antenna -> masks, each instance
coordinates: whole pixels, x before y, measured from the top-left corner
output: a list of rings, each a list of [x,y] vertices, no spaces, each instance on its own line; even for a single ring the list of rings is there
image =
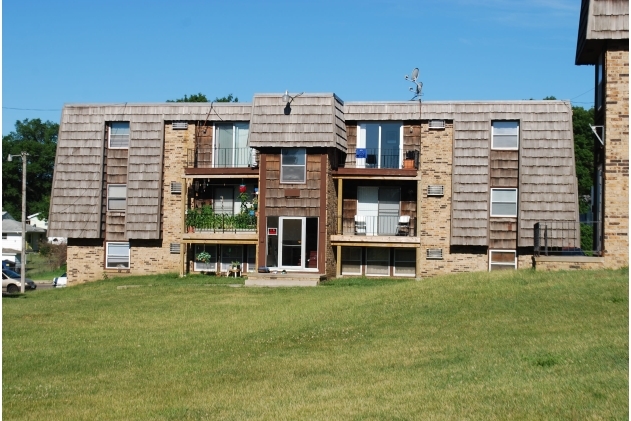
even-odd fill
[[[422,82],[417,81],[419,74],[419,69],[415,67],[411,73],[411,76],[405,75],[405,80],[408,80],[415,84],[414,88],[410,87],[409,90],[415,94],[411,100],[414,100],[418,98],[420,101],[420,96],[422,96],[422,86],[423,86]]]

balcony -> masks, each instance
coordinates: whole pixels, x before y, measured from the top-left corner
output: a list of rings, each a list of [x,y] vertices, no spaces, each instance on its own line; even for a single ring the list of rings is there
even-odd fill
[[[412,148],[402,150],[398,148],[389,149],[377,148],[348,148],[344,161],[338,162],[338,168],[385,169],[383,170],[394,169],[418,169],[419,166],[420,152]]]
[[[389,243],[404,244],[419,243],[419,238],[417,235],[417,218],[405,215],[390,215],[370,216],[356,215],[353,217],[338,217],[338,234],[331,237],[332,241],[338,243]]]
[[[187,160],[185,173],[190,175],[201,174],[219,174],[228,175],[232,174],[239,175],[254,173],[258,174],[257,166],[258,168],[256,150],[248,147],[234,148],[223,148],[200,147],[187,150]]]
[[[258,218],[254,210],[246,210],[237,214],[215,213],[212,207],[205,204],[202,208],[188,209],[185,218],[186,232],[183,237],[186,240],[216,240],[217,243],[229,243],[237,240],[241,243],[251,243],[255,244],[258,239],[257,228],[257,222]]]

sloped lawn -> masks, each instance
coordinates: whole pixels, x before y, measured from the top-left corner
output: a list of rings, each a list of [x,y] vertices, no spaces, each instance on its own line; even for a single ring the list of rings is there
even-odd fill
[[[18,298],[3,298],[3,420],[295,420],[376,419],[399,420],[507,420],[628,419],[628,271],[585,271],[545,273],[526,270],[515,272],[464,274],[416,281],[341,279],[316,288],[273,289],[226,286],[217,278],[164,276],[112,279],[65,289],[36,291]]]

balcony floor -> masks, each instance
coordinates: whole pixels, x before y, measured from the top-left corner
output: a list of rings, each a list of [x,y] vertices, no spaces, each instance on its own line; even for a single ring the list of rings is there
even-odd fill
[[[354,235],[331,235],[331,242],[333,246],[341,245],[346,246],[350,246],[354,245],[359,246],[368,246],[373,245],[377,246],[398,247],[414,247],[420,245],[420,237],[416,236],[398,236],[390,235],[392,236],[366,235]]]

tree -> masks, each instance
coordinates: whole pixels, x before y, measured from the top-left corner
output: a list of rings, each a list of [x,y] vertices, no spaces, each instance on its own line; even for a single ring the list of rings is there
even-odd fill
[[[201,93],[197,93],[199,94],[194,94],[190,96],[184,95],[184,97],[179,99],[173,100],[168,100],[165,102],[209,102],[206,96]],[[233,102],[238,103],[238,98],[233,96],[230,92],[230,94],[221,98],[217,97],[212,102]]]
[[[593,186],[594,162],[594,156],[593,152],[594,144],[594,137],[589,124],[594,124],[594,112],[593,108],[586,110],[582,107],[575,107],[572,107],[573,114],[572,117],[574,141],[576,172],[578,183],[578,190],[579,198],[590,195],[592,184]],[[581,214],[582,213],[588,212],[590,205],[583,200],[579,200]]]
[[[48,219],[49,207],[59,124],[49,121],[43,122],[39,119],[26,119],[15,122],[15,130],[2,138],[2,188],[3,210],[7,211],[17,219],[21,217],[22,171],[22,163],[20,158],[15,159],[11,162],[7,162],[8,155],[18,155],[23,151],[28,152],[27,163],[27,199],[26,203],[28,215],[40,212],[42,219]]]
[[[207,98],[204,94],[200,93],[196,94],[193,94],[189,97],[185,94],[183,98],[181,98],[174,100],[168,100],[165,102],[209,102]]]

